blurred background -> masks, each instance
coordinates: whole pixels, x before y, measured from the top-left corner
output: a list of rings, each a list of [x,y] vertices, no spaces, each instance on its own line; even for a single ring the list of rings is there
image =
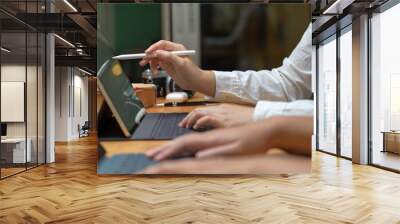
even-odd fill
[[[108,4],[98,4],[97,62],[98,68],[108,59],[114,55],[130,53],[140,53],[153,43],[161,39],[171,40],[183,44],[189,49],[195,49],[198,54],[193,58],[195,63],[206,69],[227,70],[269,69],[280,66],[284,57],[288,56],[297,44],[311,19],[310,4],[202,4],[184,3],[160,4]],[[145,68],[140,68],[135,60],[121,62],[124,70],[133,82],[140,82],[141,74]]]
[[[201,17],[200,22],[201,30],[200,39],[202,55],[201,56],[201,63],[204,68],[223,70],[270,69],[281,65],[283,58],[289,55],[300,39],[304,31],[311,20],[311,12],[308,4],[272,4],[268,5],[262,4],[205,4],[200,6]]]

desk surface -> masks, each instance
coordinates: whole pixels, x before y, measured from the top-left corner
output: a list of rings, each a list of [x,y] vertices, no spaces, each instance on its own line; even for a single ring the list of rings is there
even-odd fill
[[[100,145],[102,146],[105,151],[105,156],[112,156],[118,154],[126,154],[140,152],[144,152],[150,149],[159,145],[168,142],[164,140],[162,141],[152,140],[154,141],[127,140],[124,140],[122,141],[100,141]],[[264,157],[268,157],[265,161],[269,163],[274,156],[279,164],[283,157],[284,158],[282,162],[287,164],[288,167],[300,160],[304,162],[305,158],[302,156],[298,156],[286,153],[281,150],[277,149],[276,150],[272,150]],[[180,112],[189,112],[195,109],[203,106],[180,106],[172,107],[154,106],[156,107],[148,108],[146,111],[150,113],[157,113]],[[305,159],[310,162],[305,166],[307,167],[301,168],[302,172],[309,170],[309,167],[311,167],[311,158],[307,158]],[[191,101],[199,101],[204,98],[202,95],[198,94],[191,99]],[[156,99],[159,101],[156,103],[162,103],[165,101],[162,99]],[[283,163],[282,166],[286,166]],[[229,173],[228,171],[223,173]]]
[[[11,138],[3,138],[1,139],[1,143],[16,143],[25,142],[25,138],[13,138],[9,137]],[[27,138],[28,141],[30,141],[30,138]]]

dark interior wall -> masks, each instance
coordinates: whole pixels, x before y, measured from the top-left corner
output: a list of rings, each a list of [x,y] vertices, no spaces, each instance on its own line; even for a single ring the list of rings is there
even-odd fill
[[[281,65],[284,58],[288,56],[297,44],[309,23],[311,22],[311,10],[309,4],[204,4],[201,8],[202,54],[202,66],[209,69],[224,70],[270,69]]]

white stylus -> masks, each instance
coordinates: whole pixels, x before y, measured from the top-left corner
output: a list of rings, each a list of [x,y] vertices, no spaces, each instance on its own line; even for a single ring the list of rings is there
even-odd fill
[[[125,54],[112,57],[113,59],[120,60],[138,59],[142,59],[143,58],[148,54],[144,53],[140,53],[136,54]],[[194,50],[184,50],[182,51],[170,51],[170,53],[171,53],[178,56],[188,56],[195,55],[196,51]]]

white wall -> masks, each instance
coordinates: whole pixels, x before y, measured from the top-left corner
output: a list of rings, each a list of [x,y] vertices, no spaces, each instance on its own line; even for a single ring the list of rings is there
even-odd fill
[[[55,141],[68,141],[68,115],[69,117],[68,110],[68,102],[69,98],[68,93],[68,87],[70,82],[69,80],[68,71],[69,71],[67,67],[56,67],[55,70],[55,115]]]
[[[88,121],[88,78],[86,77],[81,76],[82,74],[77,70],[73,70],[75,71],[73,83],[74,88],[71,88],[73,96],[71,96],[74,102],[71,101],[71,107],[73,104],[73,108],[71,108],[72,113],[71,114],[71,135],[74,139],[79,137],[78,129],[78,125],[83,125],[85,121]],[[78,71],[78,76],[76,73]]]
[[[58,141],[70,141],[79,138],[78,125],[83,125],[88,119],[88,78],[81,72],[78,69],[70,67],[56,67],[55,100],[55,140]]]

